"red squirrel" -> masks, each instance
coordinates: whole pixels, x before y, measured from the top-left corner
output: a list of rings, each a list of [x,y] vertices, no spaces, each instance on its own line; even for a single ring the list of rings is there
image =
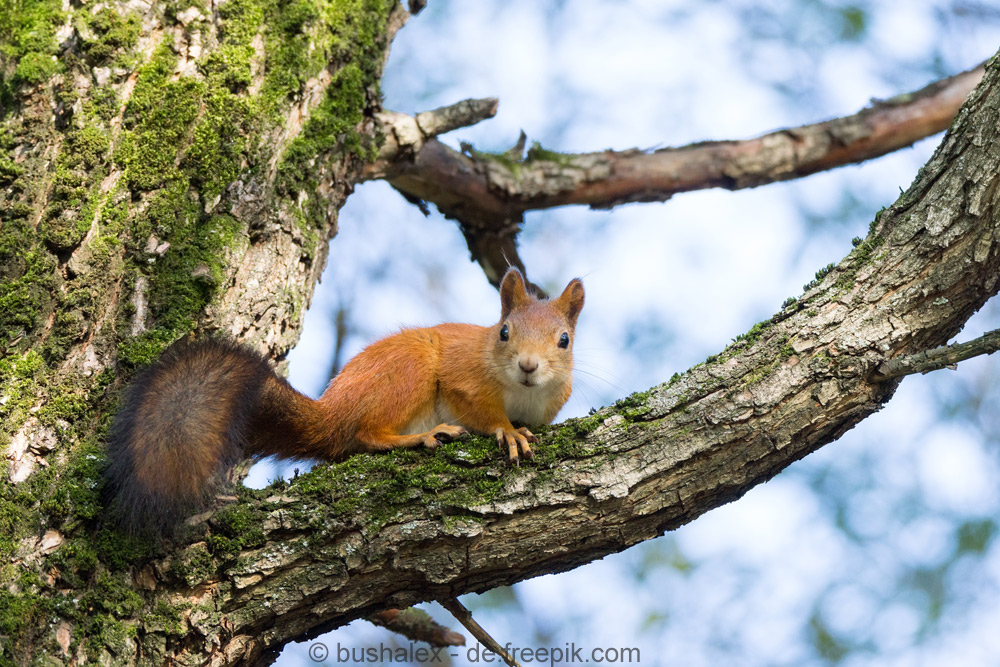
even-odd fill
[[[528,293],[521,273],[511,267],[500,285],[501,316],[499,322],[491,327],[453,323],[405,330],[371,344],[348,362],[317,401],[306,397],[275,373],[265,357],[239,344],[222,340],[176,343],[134,380],[112,425],[108,448],[107,490],[114,499],[112,512],[128,529],[164,532],[185,514],[198,509],[217,488],[233,465],[247,455],[342,460],[355,453],[379,452],[401,447],[435,447],[468,431],[494,436],[512,464],[533,456],[530,445],[539,441],[527,427],[512,424],[549,424],[571,394],[574,329],[585,298],[581,280],[573,279],[557,299],[540,300]]]

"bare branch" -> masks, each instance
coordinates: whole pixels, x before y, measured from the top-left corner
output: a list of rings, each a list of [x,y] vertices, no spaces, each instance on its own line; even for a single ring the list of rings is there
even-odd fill
[[[467,99],[451,105],[419,113],[415,116],[388,110],[378,112],[377,118],[385,135],[385,140],[375,161],[366,165],[363,171],[363,180],[383,179],[392,164],[401,160],[409,160],[422,149],[426,142],[441,134],[474,124],[494,116],[497,110],[498,101],[495,97],[482,99]]]
[[[882,381],[893,378],[919,373],[923,374],[944,368],[952,368],[959,362],[977,356],[993,353],[1000,349],[1000,328],[989,332],[971,341],[941,347],[893,359],[882,363],[871,377],[872,381]]]
[[[429,143],[411,163],[394,165],[388,172],[388,180],[401,191],[455,211],[463,203],[511,220],[519,220],[524,211],[574,204],[603,208],[630,202],[663,201],[680,192],[719,187],[735,190],[794,178],[877,157],[909,145],[946,128],[971,90],[980,82],[984,71],[982,66],[933,83],[917,91],[876,103],[851,116],[769,133],[754,139],[738,141],[713,141],[647,152],[638,149],[579,154],[559,154],[536,148],[518,163],[477,152],[466,156],[438,143]]]
[[[438,601],[446,609],[481,643],[491,651],[502,658],[506,664],[512,667],[520,667],[519,663],[483,628],[476,622],[471,613],[457,598],[446,598]]]
[[[367,619],[372,623],[402,635],[412,640],[426,642],[433,646],[464,646],[466,642],[465,637],[435,622],[431,616],[423,611],[412,607],[407,609],[390,609],[374,614]]]
[[[982,66],[933,83],[916,91],[875,103],[853,115],[824,122],[780,130],[750,140],[705,142],[649,152],[636,149],[578,154],[559,154],[534,145],[522,159],[509,153],[491,154],[471,150],[461,153],[434,139],[421,142],[409,138],[401,144],[417,148],[412,152],[393,147],[364,173],[366,178],[384,178],[411,200],[433,202],[444,215],[459,221],[474,260],[480,263],[491,282],[497,284],[508,264],[524,268],[517,252],[516,237],[525,212],[578,203],[604,209],[631,202],[665,201],[677,193],[717,187],[735,190],[796,178],[887,154],[947,128],[970,91],[980,82],[984,70]],[[392,136],[418,137],[406,127],[417,124],[414,118],[386,111]]]

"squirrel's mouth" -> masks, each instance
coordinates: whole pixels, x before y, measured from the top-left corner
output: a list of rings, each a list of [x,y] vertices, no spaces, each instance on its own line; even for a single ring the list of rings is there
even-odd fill
[[[520,384],[526,387],[531,387],[535,386],[535,383],[530,380],[521,380]]]

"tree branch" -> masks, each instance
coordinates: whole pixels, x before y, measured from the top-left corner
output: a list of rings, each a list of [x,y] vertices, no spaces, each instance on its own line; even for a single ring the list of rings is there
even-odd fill
[[[880,364],[871,379],[876,382],[917,373],[926,373],[944,368],[953,368],[958,362],[985,354],[991,354],[1000,349],[1000,329],[989,332],[971,341],[941,347],[893,359]]]
[[[834,440],[882,406],[893,395],[897,381],[871,382],[871,373],[888,358],[909,355],[946,343],[1000,286],[1000,131],[994,119],[1000,104],[1000,70],[991,68],[933,157],[898,201],[878,216],[867,239],[798,299],[716,356],[666,383],[583,418],[537,432],[542,441],[531,464],[510,470],[497,457],[492,439],[477,438],[449,443],[433,451],[398,450],[384,456],[356,456],[340,464],[320,466],[291,482],[258,492],[240,488],[240,500],[212,511],[169,555],[139,566],[135,575],[147,592],[144,609],[184,601],[185,614],[170,624],[144,624],[135,642],[145,662],[203,662],[210,656],[221,665],[253,660],[283,642],[325,631],[384,609],[487,590],[543,574],[564,571],[664,533],[738,497],[800,458]],[[58,626],[45,618],[47,633]]]
[[[383,627],[415,641],[423,641],[433,646],[465,646],[465,640],[464,636],[436,623],[430,615],[421,610],[412,607],[408,609],[388,609],[369,616],[367,620],[376,625]]]
[[[441,134],[475,124],[496,114],[499,101],[495,98],[467,99],[451,105],[420,113],[414,116],[385,109],[376,115],[386,139],[380,148],[378,158],[363,167],[362,177],[365,181],[384,178],[394,163],[412,159],[423,147],[426,142]]]
[[[481,626],[476,622],[471,613],[457,598],[444,598],[438,602],[455,617],[480,643],[502,659],[509,667],[520,667],[519,663]]]
[[[461,153],[434,139],[404,139],[400,145],[393,145],[365,172],[365,178],[384,178],[409,199],[433,202],[444,215],[459,221],[474,260],[480,263],[490,281],[497,285],[509,263],[525,270],[517,252],[516,237],[525,212],[578,203],[604,209],[631,202],[665,201],[677,193],[717,187],[735,190],[796,178],[884,155],[947,128],[964,99],[983,77],[983,65],[889,100],[877,101],[854,115],[769,133],[754,139],[738,141],[714,141],[646,152],[638,149],[562,155],[534,145],[525,155],[507,153],[493,154],[471,150]],[[418,137],[406,128],[415,120],[402,114],[388,113],[389,136]],[[470,123],[482,119],[469,116]]]
[[[268,3],[264,12],[170,12],[158,3],[118,8],[143,27],[137,43],[121,52],[138,69],[101,85],[103,65],[71,50],[37,53],[43,62],[62,52],[64,71],[15,90],[25,122],[8,126],[18,137],[16,181],[0,190],[4,258],[3,287],[16,297],[7,315],[0,434],[8,453],[35,466],[10,466],[3,488],[0,661],[232,665],[265,662],[276,647],[391,608],[485,590],[543,574],[564,571],[664,533],[739,495],[857,424],[891,397],[898,381],[871,382],[870,375],[882,362],[942,345],[997,290],[1000,279],[1000,71],[992,65],[936,153],[898,202],[878,218],[868,238],[798,300],[712,359],[669,382],[577,421],[538,431],[542,441],[531,464],[508,470],[491,439],[468,439],[436,449],[354,457],[260,491],[239,488],[188,523],[176,543],[156,545],[121,534],[105,523],[100,490],[103,435],[122,379],[179,335],[223,329],[259,348],[285,349],[322,266],[337,213],[373,143],[378,69],[401,5],[392,1],[304,14],[295,3]],[[54,181],[68,176],[85,198],[55,208]],[[71,81],[85,101],[73,119],[56,112]],[[59,20],[75,31],[91,9],[69,4]],[[293,74],[265,66],[276,55],[299,64]],[[85,157],[80,147],[96,143],[84,131],[97,131],[105,147]],[[558,159],[535,148],[531,159],[561,168]],[[338,56],[333,67],[312,58],[328,48]],[[503,161],[466,160],[491,171]],[[499,229],[516,229],[520,218],[505,218]],[[484,177],[484,200],[464,204],[492,206]],[[431,140],[414,159],[425,159]]]

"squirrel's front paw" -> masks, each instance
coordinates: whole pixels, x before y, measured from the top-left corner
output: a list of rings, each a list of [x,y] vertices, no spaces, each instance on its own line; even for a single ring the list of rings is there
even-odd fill
[[[429,448],[433,449],[443,443],[449,442],[467,433],[466,429],[460,426],[447,424],[441,424],[424,435],[424,445]]]
[[[502,428],[497,429],[496,436],[501,453],[507,453],[510,465],[519,465],[519,454],[526,459],[533,459],[533,453],[528,443],[538,443],[539,439],[525,427],[522,427],[514,430],[507,430]]]

